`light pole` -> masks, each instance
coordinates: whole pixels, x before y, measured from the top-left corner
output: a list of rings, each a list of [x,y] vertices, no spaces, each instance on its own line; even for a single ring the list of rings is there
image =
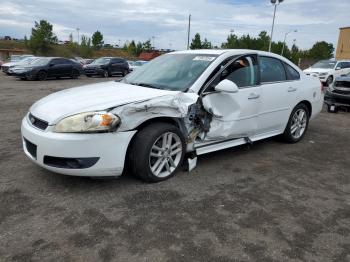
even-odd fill
[[[78,37],[78,46],[80,41],[79,35],[79,32],[80,28],[76,28]]]
[[[155,50],[155,42],[154,44],[155,40],[155,36],[152,36],[153,44],[153,50]]]
[[[189,50],[190,46],[190,34],[191,20],[191,14],[189,15],[188,24],[187,39],[187,50]]]
[[[283,56],[284,48],[285,48],[287,35],[293,32],[297,32],[297,30],[291,30],[293,31],[286,32],[284,37],[283,48],[282,46],[281,56]]]
[[[274,6],[273,20],[272,25],[270,39],[269,48],[269,52],[271,52],[272,41],[274,28],[275,18],[276,13],[277,5],[283,2],[285,0],[270,0],[271,2]]]

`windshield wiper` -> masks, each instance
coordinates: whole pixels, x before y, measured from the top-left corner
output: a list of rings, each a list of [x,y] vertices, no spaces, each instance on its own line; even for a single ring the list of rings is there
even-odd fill
[[[128,84],[135,85],[145,87],[147,87],[157,89],[162,89],[159,87],[155,86],[151,84],[143,83],[130,83]]]

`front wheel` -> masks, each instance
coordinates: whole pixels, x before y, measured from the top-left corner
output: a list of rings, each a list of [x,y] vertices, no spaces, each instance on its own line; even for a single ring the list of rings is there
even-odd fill
[[[131,166],[133,169],[133,173],[146,182],[157,182],[165,180],[173,176],[181,165],[185,152],[185,141],[179,129],[171,124],[163,123],[157,123],[148,126],[138,132],[133,142],[129,158]]]
[[[298,104],[293,110],[291,114],[286,128],[282,136],[285,141],[289,143],[296,143],[300,141],[302,139],[306,132],[308,126],[310,114],[308,107],[304,104]]]
[[[109,74],[107,70],[104,70],[103,73],[103,77],[108,78],[109,76]]]

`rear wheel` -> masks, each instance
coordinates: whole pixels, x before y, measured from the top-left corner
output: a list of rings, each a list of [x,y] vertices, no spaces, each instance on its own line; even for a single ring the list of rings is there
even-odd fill
[[[37,79],[41,81],[46,80],[47,76],[47,73],[44,71],[39,71],[37,75]]]
[[[171,124],[163,123],[156,123],[148,126],[138,132],[133,142],[129,158],[130,158],[130,163],[134,173],[143,180],[149,182],[157,182],[165,180],[173,176],[181,165],[185,152],[185,141],[179,129]]]
[[[298,104],[294,109],[291,114],[286,128],[282,136],[285,141],[289,143],[296,143],[298,142],[302,139],[306,132],[308,125],[309,121],[310,113],[307,106],[304,104]]]
[[[109,74],[107,70],[104,70],[103,73],[103,77],[107,78],[108,76],[109,78]]]

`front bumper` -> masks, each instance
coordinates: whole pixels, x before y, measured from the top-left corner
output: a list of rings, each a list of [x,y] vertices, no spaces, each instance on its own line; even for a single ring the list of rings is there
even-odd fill
[[[33,73],[30,71],[13,71],[12,70],[11,75],[18,78],[26,78],[30,79],[33,78]]]
[[[84,68],[83,70],[85,75],[103,75],[105,70],[106,69],[98,68]]]
[[[346,94],[336,93],[338,92],[327,90],[326,94],[325,95],[325,100],[326,100],[331,103],[336,103],[349,104],[350,107],[350,93]]]
[[[36,128],[31,125],[27,117],[22,120],[21,130],[22,134],[23,148],[26,155],[35,163],[44,168],[54,172],[67,175],[95,177],[118,176],[122,174],[124,167],[125,158],[128,146],[132,138],[136,131],[108,133],[82,134],[66,133],[56,133],[49,131],[44,131]],[[91,165],[80,167],[71,167],[69,168],[55,167],[46,161],[48,158],[61,159],[77,159],[98,160]]]

